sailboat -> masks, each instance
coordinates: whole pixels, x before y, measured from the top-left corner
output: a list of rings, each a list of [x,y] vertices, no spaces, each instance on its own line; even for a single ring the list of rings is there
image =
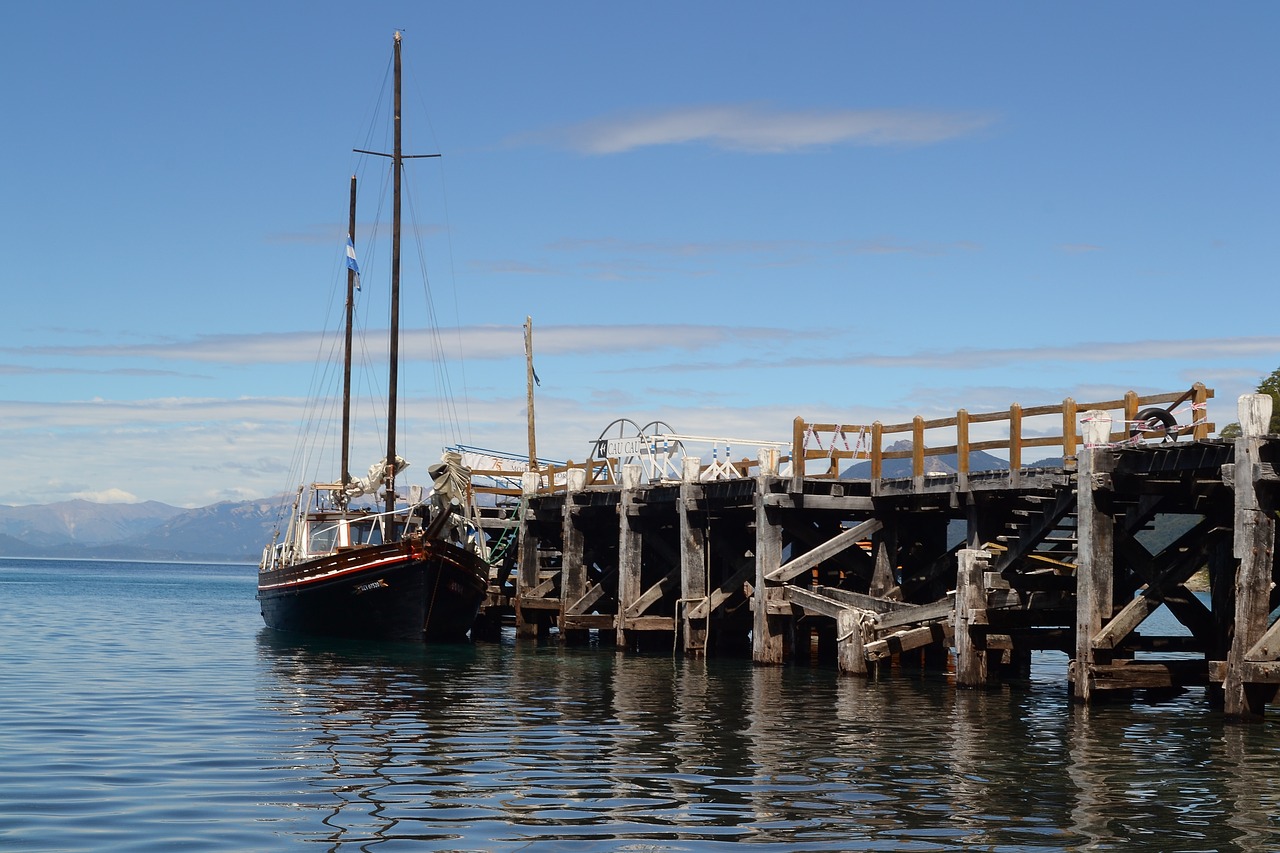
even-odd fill
[[[488,591],[488,566],[477,552],[477,534],[466,517],[470,476],[458,453],[446,452],[440,462],[430,467],[431,490],[411,485],[405,500],[397,493],[396,479],[408,463],[396,453],[397,395],[399,348],[401,171],[406,158],[401,149],[401,34],[396,31],[394,43],[394,145],[392,154],[355,149],[360,153],[391,158],[393,177],[390,332],[386,456],[370,468],[366,478],[353,478],[348,471],[350,438],[352,313],[355,263],[348,264],[340,477],[328,482],[312,482],[298,488],[283,537],[278,533],[264,549],[258,576],[257,596],[265,624],[271,629],[315,635],[376,640],[426,642],[464,639]],[[354,260],[355,176],[351,183],[349,254]],[[381,494],[380,504],[356,504],[360,496]]]

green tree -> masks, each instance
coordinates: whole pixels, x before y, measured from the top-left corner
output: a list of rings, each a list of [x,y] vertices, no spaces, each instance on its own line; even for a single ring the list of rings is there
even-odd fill
[[[1275,434],[1280,432],[1280,368],[1278,368],[1261,381],[1256,388],[1257,393],[1263,393],[1269,395],[1273,401],[1273,407],[1272,414],[1268,428],[1268,433]],[[1234,422],[1229,424],[1220,431],[1219,436],[1225,439],[1233,439],[1241,436],[1241,429],[1239,423]]]

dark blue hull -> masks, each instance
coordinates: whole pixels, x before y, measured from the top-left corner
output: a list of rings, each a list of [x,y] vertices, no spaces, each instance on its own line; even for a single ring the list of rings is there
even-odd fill
[[[272,629],[321,636],[405,642],[455,641],[466,638],[487,592],[487,567],[471,553],[439,541],[417,540],[348,550],[291,567],[260,574],[258,596],[265,624]]]

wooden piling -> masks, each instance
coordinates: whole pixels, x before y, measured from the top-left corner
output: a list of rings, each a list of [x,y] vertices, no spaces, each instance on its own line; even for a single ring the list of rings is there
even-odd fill
[[[785,604],[776,594],[776,586],[766,581],[766,575],[781,566],[783,549],[781,524],[775,519],[776,510],[765,499],[779,480],[776,469],[770,470],[762,469],[756,480],[755,515],[755,572],[753,592],[753,612],[752,651],[753,661],[760,664],[782,664],[785,652],[784,624],[781,616],[771,614],[771,608],[782,609]]]
[[[1075,656],[1071,666],[1073,698],[1080,702],[1090,702],[1094,687],[1092,668],[1095,663],[1110,662],[1110,652],[1095,649],[1093,639],[1113,614],[1114,538],[1114,520],[1105,507],[1105,492],[1110,486],[1109,474],[1113,462],[1109,445],[1112,420],[1106,412],[1094,410],[1084,413],[1084,449],[1080,452],[1077,478],[1078,544],[1079,557],[1076,573],[1076,591]]]
[[[989,551],[968,548],[958,551],[954,630],[954,642],[956,658],[956,686],[964,688],[987,687],[990,672],[988,664],[985,633],[980,634],[987,624],[987,599],[985,578],[991,556]]]
[[[708,582],[707,539],[704,523],[705,514],[698,511],[698,501],[703,490],[698,480],[702,464],[698,457],[685,457],[682,462],[681,479],[678,507],[681,583],[680,606],[678,610],[681,647],[687,656],[701,656],[706,654],[709,619],[691,617],[692,610],[709,596]]]
[[[587,575],[585,557],[585,536],[580,520],[583,508],[576,499],[586,486],[586,470],[579,468],[570,468],[566,473],[566,484],[562,522],[561,569],[561,641],[570,644],[585,643],[588,631],[567,628],[565,622],[570,606],[585,595],[587,588]]]
[[[630,638],[627,612],[640,597],[642,590],[641,568],[643,543],[637,516],[637,493],[641,484],[642,466],[635,464],[625,464],[621,472],[621,490],[618,513],[619,533],[618,558],[618,581],[616,627],[616,646],[626,647]]]
[[[1274,696],[1280,679],[1280,664],[1274,661],[1280,646],[1269,650],[1260,642],[1268,631],[1269,604],[1275,563],[1276,525],[1275,513],[1265,510],[1257,487],[1261,476],[1261,446],[1271,417],[1273,402],[1268,394],[1252,394],[1239,397],[1238,412],[1242,434],[1235,442],[1235,457],[1233,474],[1234,502],[1234,556],[1240,561],[1236,570],[1234,629],[1223,686],[1225,713],[1237,718],[1261,718],[1265,703]]]

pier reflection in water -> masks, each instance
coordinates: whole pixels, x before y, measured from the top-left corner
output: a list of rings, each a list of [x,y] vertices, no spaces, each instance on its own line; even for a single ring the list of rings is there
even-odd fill
[[[944,675],[896,676],[870,683],[822,668],[761,668],[733,660],[697,661],[515,643],[424,649],[297,644],[263,632],[259,637],[260,701],[278,727],[279,769],[298,782],[290,832],[334,849],[697,850],[744,842],[817,850],[1280,850],[1274,777],[1280,745],[1272,726],[1234,727],[1209,710],[1198,693],[1158,706],[1073,707],[1061,689],[1064,658],[1047,654],[1036,660],[1036,683],[990,693],[955,690]]]

